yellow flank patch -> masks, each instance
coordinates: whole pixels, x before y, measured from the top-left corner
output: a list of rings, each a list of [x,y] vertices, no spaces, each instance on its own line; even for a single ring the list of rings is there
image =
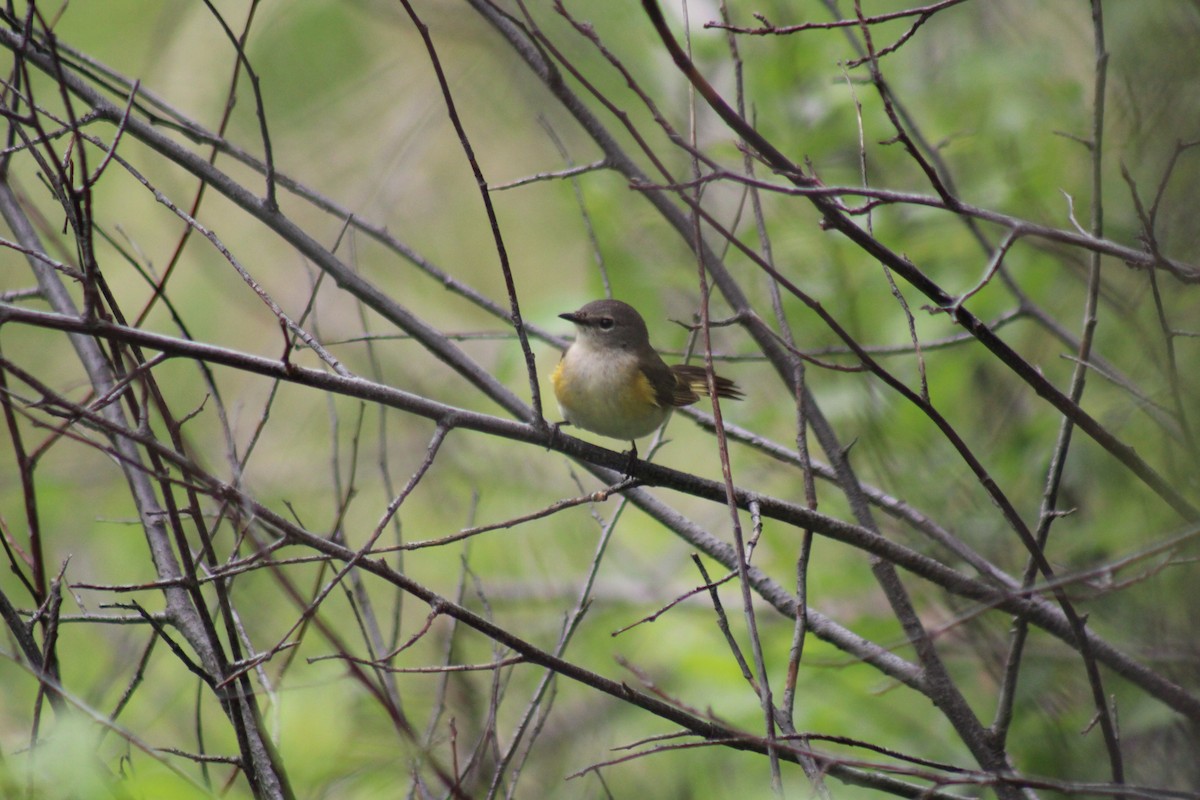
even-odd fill
[[[633,400],[633,404],[639,407],[649,404],[657,407],[660,405],[656,390],[644,371],[639,368],[636,371],[635,379],[631,382],[631,393]]]
[[[551,375],[551,379],[554,390],[557,397],[561,397],[565,390],[563,383],[563,370],[565,359],[560,359]]]

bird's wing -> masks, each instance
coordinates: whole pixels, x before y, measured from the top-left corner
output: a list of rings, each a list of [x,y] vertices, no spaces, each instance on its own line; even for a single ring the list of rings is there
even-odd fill
[[[659,358],[655,364],[642,364],[642,370],[654,390],[657,403],[660,407],[669,408],[689,405],[697,401],[699,397],[695,392],[688,381],[680,378],[674,367],[670,367]]]

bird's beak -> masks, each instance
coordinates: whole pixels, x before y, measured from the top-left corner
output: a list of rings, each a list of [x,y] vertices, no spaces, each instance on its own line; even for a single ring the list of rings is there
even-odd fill
[[[578,312],[570,312],[568,313],[563,313],[557,316],[563,319],[571,322],[577,324],[583,320],[585,315]]]

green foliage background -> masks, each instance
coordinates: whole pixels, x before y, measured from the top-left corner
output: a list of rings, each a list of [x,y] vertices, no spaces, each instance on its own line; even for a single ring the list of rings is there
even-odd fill
[[[260,79],[278,170],[388,231],[459,280],[504,306],[505,290],[487,220],[422,44],[398,3],[303,0],[259,6],[246,53]],[[938,14],[883,65],[887,79],[969,203],[1061,229],[1087,223],[1094,54],[1087,2],[968,2]],[[662,350],[680,351],[699,294],[691,250],[620,176],[603,170],[492,193],[526,321],[561,337],[570,333],[556,317],[605,291],[575,191],[577,187],[615,295],[639,306]],[[701,583],[687,546],[633,508],[624,512],[598,578],[597,597],[566,657],[636,686],[624,659],[663,692],[750,731],[762,730],[762,712],[720,637],[703,594],[616,638],[611,635]],[[284,384],[244,477],[259,500],[318,532],[343,531],[351,546],[362,546],[395,491],[419,467],[434,426],[431,422]],[[861,185],[860,138],[870,186],[931,194],[922,174],[896,144],[880,102],[842,31],[816,30],[791,36],[739,37],[749,115],[768,138],[831,185]],[[1110,64],[1103,164],[1106,237],[1136,247],[1140,227],[1122,167],[1149,204],[1176,142],[1198,139],[1197,6],[1158,0],[1105,4]],[[420,757],[335,659],[315,634],[271,661],[261,707],[300,797],[399,797]],[[653,756],[566,781],[566,777],[672,727],[562,680],[516,797],[768,797],[770,774],[762,757],[706,747]],[[934,516],[1000,567],[1019,576],[1027,557],[980,487],[922,414],[870,377],[809,367],[810,387],[852,452],[860,477]],[[402,570],[446,596],[456,597],[549,648],[589,566],[611,499],[445,547],[406,553]],[[484,174],[495,185],[569,166],[546,132],[552,129],[574,165],[598,159],[596,149],[490,28],[462,2],[420,4]],[[293,317],[312,302],[309,327],[355,373],[452,404],[497,414],[497,408],[410,339],[382,338],[375,364],[363,338],[394,334],[276,237],[212,191],[197,216]],[[36,682],[9,644],[0,663],[0,772],[13,790],[41,798],[102,796],[113,773],[138,797],[247,796],[244,783],[221,787],[228,768],[210,767],[211,789],[188,761],[161,761],[83,718],[46,724],[38,751],[27,751]],[[235,56],[209,11],[197,2],[67,4],[54,30],[63,41],[125,75],[211,129],[225,106]],[[1035,522],[1059,417],[974,343],[925,352],[930,394],[1027,519]],[[458,430],[400,514],[405,540],[430,539],[519,515],[596,487],[558,453]],[[136,584],[155,580],[135,510],[105,454],[65,444],[48,451],[37,469],[37,496],[49,557],[71,583]],[[924,698],[812,638],[799,675],[797,728],[865,740],[943,763],[973,763],[947,722]],[[819,215],[800,198],[763,194],[775,262],[867,346],[906,346],[907,320],[876,265],[844,239],[821,229]],[[1078,435],[1065,476],[1071,514],[1056,522],[1049,558],[1067,572],[1113,561],[1178,532],[1182,522],[1097,446]],[[1020,771],[1079,781],[1107,781],[1106,761],[1076,654],[1035,632],[1008,745]],[[1195,567],[1185,550],[1161,570],[1113,594],[1080,595],[1094,629],[1196,690]],[[529,392],[519,348],[505,325],[363,235],[346,234],[337,253],[439,330],[497,336],[462,340],[461,347],[524,398]],[[95,192],[104,274],[128,310],[142,308],[181,234],[180,222],[122,170],[111,168]],[[283,351],[277,322],[219,254],[196,236],[186,249],[170,292],[194,338],[269,357]],[[148,746],[197,749],[197,715],[207,752],[237,752],[221,710],[161,644],[118,724]],[[908,583],[951,671],[982,719],[990,718],[1010,622],[913,580]],[[1153,400],[1166,402],[1163,349],[1146,275],[1106,259],[1097,350]],[[952,293],[967,292],[982,278],[988,259],[957,216],[903,204],[872,214],[873,232]],[[811,604],[862,636],[914,657],[859,551],[818,537],[811,562]],[[685,131],[692,98],[636,2],[570,3],[675,125]],[[111,713],[149,636],[141,626],[71,624],[61,628],[63,682],[81,707]],[[1189,724],[1108,673],[1134,780],[1186,783]],[[739,328],[714,329],[716,351],[744,358],[720,366],[748,390],[746,402],[724,409],[727,420],[787,445],[795,442],[795,405]],[[1030,300],[1077,336],[1086,285],[1084,252],[1022,239],[1005,263]],[[1125,389],[1093,376],[1083,406],[1195,498],[1194,454],[1182,454]],[[528,9],[593,84],[647,134],[677,176],[690,174],[686,153],[668,144],[620,75],[546,3]],[[177,360],[155,370],[179,415],[198,410],[185,429],[196,460],[219,472],[229,446],[194,366]],[[1195,151],[1182,156],[1164,192],[1158,242],[1173,259],[1197,263]],[[264,649],[289,633],[299,611],[268,574],[247,574],[235,585],[248,639]],[[13,324],[2,329],[3,353],[69,391],[74,357],[66,340]],[[253,376],[223,370],[218,376],[239,453],[249,444],[272,386]],[[1028,317],[1002,327],[1003,337],[1059,386],[1070,380],[1069,348]],[[404,664],[478,663],[501,657],[487,640],[439,625],[409,652]],[[716,448],[688,418],[674,418],[655,461],[719,480]],[[717,14],[708,4],[689,8],[696,65],[730,98],[735,89],[725,34],[700,26]],[[736,483],[801,502],[800,473],[748,448],[733,448]],[[183,207],[196,190],[193,178],[129,138],[119,152]],[[451,681],[449,706],[463,742],[483,724],[491,678],[483,673]],[[791,589],[799,531],[767,524],[754,562]],[[731,16],[748,25],[755,10],[776,24],[828,18],[820,3],[729,3]],[[757,239],[739,187],[712,186],[704,203],[753,247]],[[282,210],[328,247],[339,239],[345,221],[284,193]],[[252,93],[242,77],[227,139],[259,157],[262,149]],[[793,625],[764,606],[759,619],[773,682],[780,685]],[[785,312],[807,353],[840,348],[840,341],[797,301],[785,300]],[[742,159],[727,129],[702,109],[695,129],[699,147],[736,169]],[[376,610],[415,633],[428,609],[377,586]],[[918,335],[928,343],[960,331],[906,288]],[[769,279],[732,248],[726,259],[760,309],[769,309]],[[424,721],[435,703],[428,674],[398,678],[408,712]],[[673,494],[668,500],[728,541],[727,509]],[[5,464],[0,499],[8,536],[20,541],[23,497]],[[29,162],[17,162],[13,178],[46,211],[46,232],[62,226]],[[1016,305],[997,280],[968,304],[981,319],[995,319]],[[1171,285],[1166,312],[1182,328],[1196,329],[1192,288]],[[1177,340],[1188,413],[1196,413],[1195,339]],[[345,595],[335,591],[319,614],[352,639],[357,622]],[[74,590],[68,614],[102,614],[117,592]],[[31,283],[22,257],[0,254],[0,291]],[[525,698],[541,671],[521,666],[501,676],[508,698]],[[534,342],[544,400],[561,342]],[[309,592],[329,575],[316,566],[291,565],[289,575]],[[885,363],[915,387],[918,363],[908,350]],[[932,546],[881,514],[884,533],[921,550]],[[849,519],[842,497],[825,484],[819,510]],[[263,180],[225,155],[217,163],[253,188]],[[501,704],[498,731],[511,730],[525,703]],[[807,796],[802,772],[784,770],[788,796]],[[892,42],[910,23],[874,27],[876,43]],[[177,332],[162,304],[144,327]],[[745,641],[733,583],[721,593]],[[245,2],[216,4],[231,23],[245,18]],[[835,797],[875,796],[875,792],[835,785]],[[447,763],[450,745],[443,730],[432,748]],[[156,592],[138,591],[137,602],[158,611]],[[868,15],[905,6],[864,2]],[[77,764],[68,782],[52,764]],[[352,469],[356,493],[341,508]]]

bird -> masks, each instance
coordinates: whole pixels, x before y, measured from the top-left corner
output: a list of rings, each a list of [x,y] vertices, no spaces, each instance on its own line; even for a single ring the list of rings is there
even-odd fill
[[[694,365],[668,365],[651,345],[646,324],[640,313],[629,304],[615,299],[602,299],[590,302],[575,311],[558,315],[576,326],[577,336],[561,357],[551,377],[556,398],[565,422],[594,433],[631,442],[630,465],[637,458],[636,439],[649,435],[664,423],[674,408],[691,405],[709,394],[706,368]],[[739,400],[745,396],[732,380],[714,375],[716,393],[719,398]]]

